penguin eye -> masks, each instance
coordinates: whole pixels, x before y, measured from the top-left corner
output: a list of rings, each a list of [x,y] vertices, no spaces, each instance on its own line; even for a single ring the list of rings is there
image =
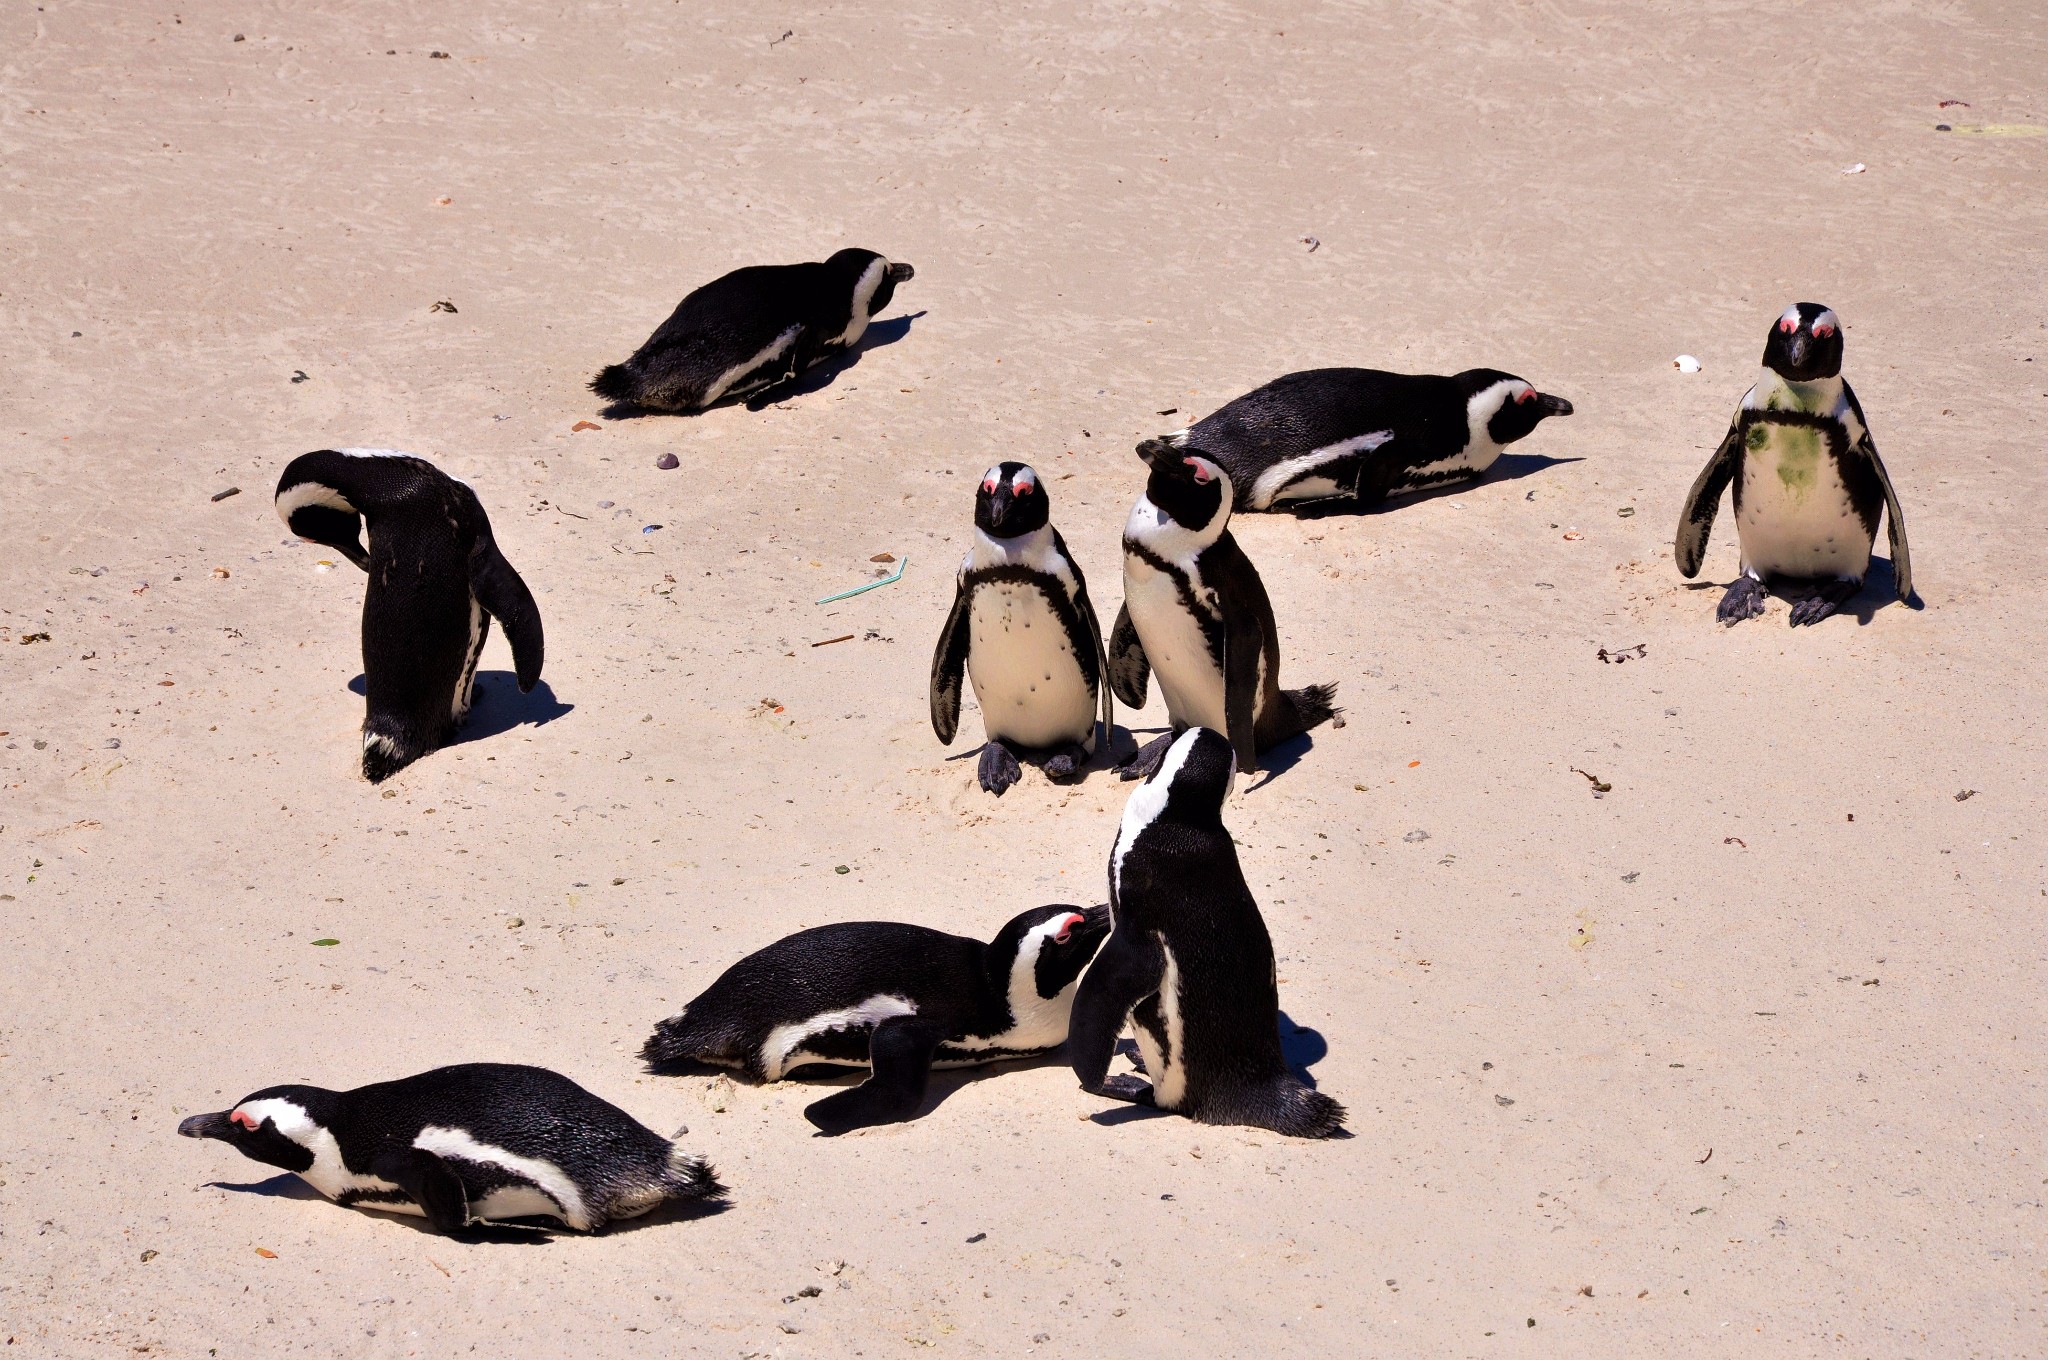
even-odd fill
[[[1779,324],[1779,330],[1786,334],[1794,334],[1799,328],[1799,323],[1795,317],[1789,315],[1782,318]]]
[[[1185,464],[1193,470],[1195,480],[1197,484],[1206,484],[1211,480],[1211,476],[1206,466],[1199,460],[1192,458],[1184,459]]]
[[[1035,489],[1035,485],[1031,480],[1020,477],[1012,483],[1012,489],[1015,495],[1028,495]]]
[[[1058,944],[1065,944],[1070,943],[1072,929],[1075,925],[1084,923],[1086,918],[1080,914],[1071,914],[1062,921],[1060,928],[1053,937],[1053,941]]]
[[[1835,331],[1834,325],[1824,322],[1818,322],[1813,328],[1813,335],[1817,338],[1827,338],[1833,335]]]
[[[984,480],[981,485],[981,489],[985,492],[992,494],[997,490],[998,484],[998,479],[994,477],[989,477]]]
[[[1536,399],[1537,394],[1533,388],[1525,388],[1517,395],[1515,399],[1518,404],[1526,404]]]
[[[253,1132],[259,1129],[260,1125],[258,1121],[244,1111],[236,1110],[230,1116],[230,1122]]]

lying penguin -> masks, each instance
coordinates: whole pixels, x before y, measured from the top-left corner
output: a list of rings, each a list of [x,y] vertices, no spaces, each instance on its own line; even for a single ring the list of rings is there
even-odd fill
[[[444,1067],[410,1077],[339,1092],[306,1085],[280,1085],[256,1091],[227,1111],[190,1116],[178,1125],[181,1136],[225,1141],[251,1159],[295,1173],[324,1196],[343,1206],[424,1216],[439,1232],[453,1233],[475,1224],[545,1217],[577,1231],[598,1231],[611,1222],[641,1216],[666,1201],[718,1201],[727,1193],[709,1166],[567,1078],[534,1066],[480,1063]]]
[[[1505,447],[1529,435],[1544,418],[1572,414],[1570,401],[1536,391],[1526,380],[1492,369],[1473,369],[1451,376],[1406,375],[1352,367],[1290,373],[1234,400],[1193,425],[1162,437],[1168,445],[1208,457],[1230,474],[1237,511],[1268,511],[1312,501],[1343,500],[1360,509],[1378,506],[1388,495],[1477,478],[1491,467]]]
[[[1729,430],[1688,493],[1675,539],[1674,554],[1679,571],[1688,580],[1699,572],[1724,487],[1730,486],[1741,552],[1740,573],[1717,607],[1720,622],[1729,625],[1763,614],[1770,587],[1798,597],[1790,612],[1791,626],[1812,625],[1836,612],[1859,592],[1866,574],[1881,512],[1887,522],[1896,596],[1904,603],[1912,598],[1910,556],[1899,502],[1854,393],[1840,373],[1844,345],[1839,318],[1820,303],[1797,303],[1780,315],[1766,342],[1761,379],[1744,394]]]
[[[1178,1112],[1203,1123],[1253,1125],[1296,1137],[1327,1138],[1340,1130],[1346,1113],[1339,1103],[1304,1084],[1287,1065],[1280,1044],[1275,957],[1266,927],[1241,871],[1221,810],[1236,771],[1231,744],[1215,731],[1194,727],[1176,738],[1162,763],[1129,798],[1109,862],[1112,933],[1082,981],[1073,1010],[1067,1053],[1084,1090]],[[1151,1083],[1106,1075],[1119,1036],[1130,1025]]]
[[[929,697],[932,726],[943,746],[957,735],[963,669],[973,685],[987,737],[977,772],[981,788],[999,797],[1021,777],[1017,750],[1050,750],[1043,769],[1053,779],[1069,778],[1084,768],[1095,750],[1098,700],[1105,742],[1113,731],[1113,706],[1103,675],[1101,633],[1081,570],[1049,520],[1048,497],[1033,468],[1006,461],[987,471],[976,495],[974,543],[958,570],[955,599],[933,654]]]
[[[739,268],[695,290],[627,361],[603,368],[588,385],[596,395],[628,407],[687,414],[794,380],[799,373],[858,345],[871,319],[889,304],[896,286],[915,277],[912,266],[863,249],[844,249],[823,262]]]
[[[827,1134],[912,1118],[923,1103],[932,1066],[972,1066],[1046,1051],[1064,1043],[1076,984],[1109,929],[1108,908],[1039,907],[1015,917],[987,944],[919,926],[885,922],[845,922],[797,932],[737,962],[675,1016],[661,1022],[641,1050],[651,1072],[671,1074],[701,1064],[733,1068],[754,1081],[775,1082],[805,1063],[869,1066],[873,1073],[863,1084],[819,1100],[805,1109],[806,1118]]]
[[[1226,733],[1243,771],[1255,771],[1261,754],[1337,715],[1334,684],[1282,691],[1278,682],[1280,660],[1277,628],[1268,597],[1256,570],[1228,530],[1234,483],[1221,467],[1204,456],[1186,454],[1159,440],[1146,440],[1136,450],[1151,468],[1148,485],[1129,515],[1124,535],[1124,600],[1107,647],[1111,686],[1117,699],[1133,710],[1145,705],[1149,674],[1157,673],[1173,730],[1144,747],[1118,771],[1126,781],[1152,773],[1177,735],[1197,725]]]
[[[368,574],[361,629],[366,699],[361,768],[375,784],[450,741],[471,708],[476,666],[494,616],[502,624],[513,651],[518,688],[529,693],[542,673],[544,642],[540,616],[530,591],[496,546],[487,515],[471,487],[416,456],[383,449],[344,448],[315,451],[294,459],[281,475],[274,501],[278,515],[298,537],[333,548]],[[358,537],[367,531],[367,551]]]

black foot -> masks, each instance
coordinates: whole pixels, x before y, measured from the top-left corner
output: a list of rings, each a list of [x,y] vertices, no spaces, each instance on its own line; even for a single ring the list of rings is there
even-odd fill
[[[1058,751],[1043,762],[1042,769],[1049,778],[1056,781],[1070,779],[1080,774],[1086,767],[1090,758],[1088,752],[1077,743]]]
[[[1737,579],[1729,588],[1718,608],[1717,619],[1724,625],[1732,625],[1765,613],[1767,595],[1762,582],[1745,574]]]
[[[1149,1083],[1128,1074],[1119,1074],[1105,1078],[1100,1086],[1092,1089],[1090,1093],[1142,1106],[1156,1107],[1154,1089]]]
[[[1131,759],[1117,770],[1119,777],[1126,781],[1144,779],[1155,773],[1162,763],[1177,734],[1167,733],[1142,746]]]
[[[1790,626],[1796,627],[1813,625],[1832,615],[1857,594],[1860,589],[1860,582],[1838,582],[1824,587],[1811,596],[1795,603],[1790,612]]]
[[[1022,778],[1022,769],[1014,753],[999,740],[991,739],[985,743],[978,765],[978,777],[981,788],[999,797]]]

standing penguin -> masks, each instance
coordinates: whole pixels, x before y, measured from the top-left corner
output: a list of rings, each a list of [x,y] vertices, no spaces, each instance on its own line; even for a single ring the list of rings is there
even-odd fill
[[[1162,437],[1170,446],[1205,455],[1227,471],[1235,489],[1235,509],[1262,512],[1295,503],[1339,498],[1363,509],[1379,505],[1388,495],[1483,476],[1506,446],[1528,435],[1545,418],[1573,413],[1570,401],[1536,391],[1526,380],[1497,370],[1473,369],[1451,376],[1407,375],[1357,368],[1330,368],[1290,373],[1236,399],[1191,426]]]
[[[1687,494],[1673,550],[1682,577],[1698,574],[1723,489],[1731,485],[1741,553],[1741,573],[1720,602],[1717,618],[1728,626],[1764,613],[1768,586],[1781,586],[1800,597],[1790,611],[1791,626],[1811,625],[1831,615],[1859,592],[1867,569],[1881,511],[1887,521],[1896,595],[1903,603],[1912,597],[1910,556],[1899,502],[1853,391],[1840,374],[1844,340],[1836,313],[1817,303],[1797,303],[1780,315],[1766,342],[1761,379],[1744,395],[1727,434]]]
[[[512,646],[519,690],[530,692],[540,677],[544,653],[541,618],[530,592],[495,544],[487,515],[470,486],[417,457],[392,450],[351,448],[310,452],[293,460],[281,476],[275,496],[276,513],[297,536],[335,549],[369,574],[361,629],[366,692],[362,769],[370,782],[380,782],[450,740],[470,709],[476,666],[493,617],[500,621]],[[359,540],[360,530],[368,533],[367,552]]]
[[[1059,905],[1034,908],[1010,920],[988,944],[905,923],[843,922],[798,932],[738,961],[674,1017],[661,1021],[641,1051],[652,1072],[674,1072],[696,1063],[734,1068],[756,1081],[776,1082],[792,1069],[810,1063],[872,1067],[867,1082],[812,1103],[805,1116],[827,1134],[913,1117],[923,1101],[931,1067],[977,1065],[1040,1052],[1064,1043],[1077,982],[1109,930],[1109,909]]]
[[[1236,770],[1230,743],[1214,731],[1194,727],[1176,738],[1162,763],[1129,798],[1108,865],[1113,931],[1082,981],[1070,1024],[1068,1052],[1084,1090],[1165,1108],[1206,1123],[1254,1125],[1296,1137],[1327,1138],[1340,1129],[1346,1112],[1339,1103],[1304,1084],[1287,1065],[1279,1042],[1276,968],[1270,937],[1241,871],[1221,810]],[[1128,1022],[1134,1033],[1151,1086],[1130,1077],[1106,1077],[1117,1040]]]
[[[915,277],[912,266],[863,249],[844,249],[823,262],[739,268],[695,290],[625,363],[604,367],[588,385],[596,395],[626,406],[687,414],[794,379],[799,373],[858,344],[872,317],[888,306],[896,286]]]
[[[1081,570],[1050,523],[1048,498],[1032,467],[1006,461],[987,471],[976,494],[974,542],[957,573],[956,597],[934,651],[928,701],[933,728],[943,746],[952,744],[958,726],[963,668],[972,682],[987,735],[977,774],[982,789],[1000,796],[1021,777],[1017,749],[1052,749],[1043,766],[1050,778],[1068,778],[1084,767],[1095,749],[1098,703],[1105,743],[1112,737],[1112,703],[1103,675],[1102,637]]]
[[[338,1092],[308,1085],[281,1085],[254,1092],[226,1111],[189,1117],[179,1124],[180,1135],[225,1141],[253,1160],[293,1172],[327,1198],[345,1206],[424,1216],[439,1232],[452,1233],[474,1224],[546,1216],[578,1231],[601,1230],[608,1222],[641,1216],[667,1200],[720,1200],[726,1193],[710,1167],[564,1076],[531,1066],[481,1063],[443,1067],[411,1077]]]
[[[1242,770],[1255,771],[1261,754],[1335,716],[1334,683],[1284,691],[1279,687],[1279,642],[1271,604],[1257,572],[1228,530],[1233,495],[1231,477],[1207,457],[1182,453],[1161,440],[1146,440],[1136,450],[1151,468],[1147,488],[1130,513],[1124,534],[1124,601],[1108,644],[1109,678],[1117,699],[1135,710],[1145,703],[1149,673],[1157,673],[1174,730],[1143,747],[1119,772],[1128,781],[1154,772],[1174,738],[1192,726],[1226,733]]]

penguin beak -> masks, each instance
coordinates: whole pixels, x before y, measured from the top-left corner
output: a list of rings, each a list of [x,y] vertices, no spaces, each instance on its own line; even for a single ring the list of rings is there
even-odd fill
[[[1811,346],[1811,338],[1803,327],[1793,333],[1786,342],[1787,366],[1796,372],[1804,369]]]
[[[233,1126],[230,1121],[229,1112],[218,1112],[191,1116],[180,1122],[177,1132],[182,1136],[196,1138],[227,1139]]]
[[[1538,398],[1538,406],[1544,416],[1567,416],[1573,414],[1574,409],[1572,403],[1563,398],[1541,393]]]
[[[1148,439],[1136,446],[1136,453],[1147,466],[1157,469],[1163,467],[1169,470],[1178,468],[1183,460],[1183,451],[1173,448],[1160,439]]]
[[[911,280],[915,275],[914,268],[909,263],[899,262],[892,262],[889,267],[887,273],[890,280],[895,283],[902,283]]]

